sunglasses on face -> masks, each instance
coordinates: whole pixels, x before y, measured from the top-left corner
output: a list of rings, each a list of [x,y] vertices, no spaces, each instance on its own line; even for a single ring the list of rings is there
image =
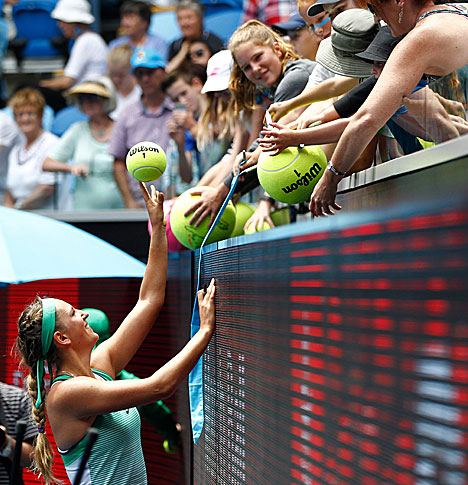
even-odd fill
[[[203,49],[199,49],[195,51],[188,54],[187,57],[189,60],[193,58],[199,58],[203,56],[205,52]]]
[[[99,96],[95,94],[82,93],[84,94],[78,94],[78,101],[79,103],[90,102],[96,102],[99,100]]]

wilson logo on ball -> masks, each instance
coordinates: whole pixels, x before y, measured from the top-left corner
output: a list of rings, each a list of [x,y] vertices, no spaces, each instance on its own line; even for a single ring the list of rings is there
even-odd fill
[[[136,154],[137,153],[143,152],[143,156],[145,156],[145,152],[150,151],[148,152],[153,152],[160,153],[160,149],[158,147],[150,146],[144,145],[146,146],[135,146],[127,153],[130,157]]]
[[[301,145],[298,147],[288,147],[277,155],[271,156],[266,152],[262,152],[259,158],[257,169],[258,177],[261,185],[266,192],[275,200],[289,204],[296,204],[308,200],[317,182],[323,174],[327,164],[327,159],[323,151],[320,146],[305,146]]]
[[[302,186],[307,186],[314,181],[315,178],[321,173],[322,167],[318,163],[314,163],[309,172],[308,172],[303,176],[298,172],[295,169],[294,172],[298,178],[295,183],[285,187],[282,187],[283,193],[288,194],[296,190]]]

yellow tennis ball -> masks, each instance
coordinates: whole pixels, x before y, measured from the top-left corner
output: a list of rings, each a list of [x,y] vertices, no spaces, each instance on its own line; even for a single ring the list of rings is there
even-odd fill
[[[184,213],[200,199],[201,195],[194,195],[193,192],[201,189],[216,190],[211,187],[193,187],[179,196],[172,207],[170,216],[171,228],[174,235],[181,244],[190,249],[196,249],[200,247],[209,229],[209,217],[205,218],[201,224],[197,227],[188,223],[194,214],[192,213],[185,218]],[[206,244],[210,244],[228,238],[234,229],[236,216],[236,211],[231,201],[230,201],[213,231],[208,239]]]
[[[316,184],[323,174],[327,164],[327,158],[320,146],[302,146],[298,147],[289,147],[273,157],[266,152],[262,152],[259,158],[257,168],[258,177],[261,185],[266,192],[273,198],[278,201],[290,204],[294,204],[308,200]]]
[[[270,214],[270,217],[275,226],[275,227],[283,225],[290,224],[290,218],[289,209],[288,207],[284,207],[284,208],[274,211]]]
[[[258,232],[269,230],[271,229],[271,225],[266,221],[264,221],[263,225],[261,228],[257,229],[257,228],[254,224],[250,224],[245,232],[246,235],[251,234]]]
[[[235,206],[236,211],[236,215],[235,226],[232,233],[231,233],[230,237],[234,237],[245,234],[243,228],[248,219],[252,216],[255,211],[255,207],[250,204],[242,202],[238,202]]]
[[[142,182],[148,182],[156,180],[163,174],[166,168],[167,161],[165,152],[160,146],[155,143],[148,141],[143,141],[132,146],[128,152],[126,158],[126,165],[129,172],[134,178]]]

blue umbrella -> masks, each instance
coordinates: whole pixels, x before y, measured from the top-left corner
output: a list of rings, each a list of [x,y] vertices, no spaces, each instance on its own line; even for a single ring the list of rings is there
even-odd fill
[[[145,270],[144,264],[116,247],[82,230],[63,222],[28,212],[0,207],[0,282],[12,284],[45,279],[118,277],[142,277]]]

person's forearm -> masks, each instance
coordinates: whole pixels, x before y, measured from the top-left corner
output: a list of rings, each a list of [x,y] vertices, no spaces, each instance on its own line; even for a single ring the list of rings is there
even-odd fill
[[[71,165],[67,163],[65,163],[48,157],[44,160],[42,168],[44,171],[59,172],[71,173],[72,169]]]
[[[182,180],[186,183],[191,183],[193,178],[192,164],[189,160],[188,154],[185,150],[185,145],[178,145],[178,152],[179,158],[178,162],[179,174]]]
[[[311,128],[300,130],[293,132],[295,138],[299,142],[296,144],[315,145],[333,143],[338,141],[349,123],[349,118],[340,119]]]
[[[342,173],[347,173],[352,167],[359,156],[364,150],[373,138],[380,127],[377,124],[376,120],[371,117],[373,115],[355,116],[348,121],[350,121],[348,125],[341,136],[333,154],[331,161],[335,170]]]
[[[58,77],[41,81],[40,86],[55,90],[65,90],[71,87],[76,80],[72,78],[67,76]]]
[[[39,207],[53,194],[55,189],[53,185],[39,184],[28,197],[23,200],[23,201],[18,208],[26,210],[33,209]]]
[[[287,104],[288,111],[317,102],[326,100],[345,93],[354,87],[358,83],[357,79],[340,76],[335,79],[335,77],[326,80],[310,88],[305,90],[297,96],[287,101],[283,102]]]
[[[174,70],[181,66],[181,65],[184,61],[186,59],[187,51],[183,49],[181,49],[167,64],[165,69],[167,73],[169,73]]]
[[[157,399],[163,399],[171,395],[188,375],[198,361],[210,342],[213,332],[205,329],[200,329],[178,354],[168,362],[149,378],[154,382],[155,387],[158,391]]]
[[[33,448],[31,444],[27,442],[23,441],[21,450],[20,461],[20,466],[25,467],[29,467],[32,463],[32,456]],[[9,454],[4,456],[4,457],[12,462],[13,460],[15,450],[17,442],[15,438],[10,435],[6,434],[7,439],[10,443],[11,450]]]
[[[137,203],[130,190],[125,163],[119,159],[115,159],[114,164],[114,176],[117,186],[121,193],[124,203],[127,208],[135,207]]]
[[[15,202],[15,198],[14,198],[9,190],[6,190],[4,194],[4,197],[2,203],[3,206],[11,208],[14,208]]]
[[[150,300],[158,306],[162,306],[164,300],[167,275],[167,245],[166,228],[162,222],[152,226],[152,233],[150,243],[148,259],[144,277],[141,284],[139,296],[140,300]]]

